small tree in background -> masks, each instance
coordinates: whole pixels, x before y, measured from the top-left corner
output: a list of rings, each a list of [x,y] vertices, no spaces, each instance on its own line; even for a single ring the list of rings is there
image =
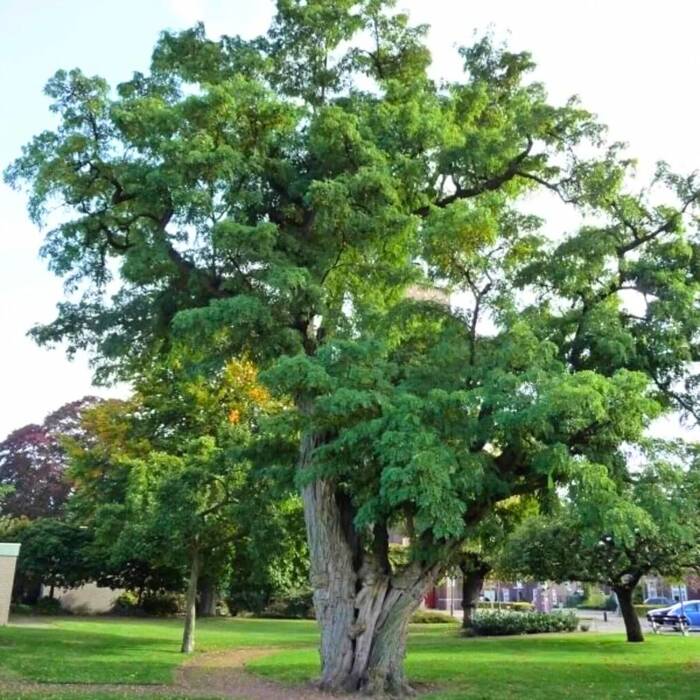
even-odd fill
[[[563,504],[560,512],[550,517],[539,516],[525,521],[508,541],[501,564],[516,575],[556,581],[578,581],[608,585],[615,592],[625,624],[628,642],[640,642],[644,639],[639,619],[633,605],[634,592],[642,576],[652,573],[674,577],[682,576],[688,568],[700,566],[700,471],[695,462],[690,469],[658,459],[639,471],[631,470],[618,484],[606,480],[607,488],[580,483],[573,490],[571,500]]]
[[[81,585],[90,579],[92,573],[87,553],[92,539],[91,533],[80,526],[55,519],[43,518],[29,523],[16,533],[21,545],[20,552],[17,564],[18,574],[17,587],[30,587],[44,585],[49,587],[49,599],[54,597],[55,588],[67,588]]]
[[[88,396],[79,400],[68,403],[47,416],[42,425],[30,424],[13,431],[0,445],[0,487],[9,487],[0,496],[0,511],[4,516],[34,518],[53,517],[60,514],[71,489],[70,484],[65,475],[68,459],[62,438],[83,439],[87,438],[81,419],[83,412],[101,400],[94,397]]]
[[[484,581],[495,569],[497,574],[500,561],[509,536],[523,520],[537,512],[537,504],[534,499],[515,497],[496,504],[490,514],[480,522],[466,542],[456,558],[456,566],[459,570],[462,578],[462,607],[464,612],[462,625],[466,630],[471,627],[473,615],[477,608]]]
[[[241,493],[236,531],[234,535],[231,565],[232,574],[228,586],[228,598],[232,611],[244,610],[262,613],[275,599],[279,602],[293,598],[310,600],[308,551],[306,541],[302,505],[296,494],[283,493],[276,496],[279,482],[268,475],[260,475],[254,480],[250,480]]]
[[[106,403],[89,412],[85,419],[97,437],[87,449],[77,443],[72,449],[73,463],[69,471],[77,487],[70,504],[71,515],[94,528],[97,540],[111,552],[113,565],[118,571],[120,562],[127,567],[134,561],[147,561],[154,570],[187,570],[186,616],[182,652],[193,652],[197,597],[204,579],[217,591],[225,584],[239,519],[256,517],[241,498],[251,473],[250,452],[253,434],[261,431],[261,420],[281,407],[257,381],[257,369],[247,360],[230,360],[222,370],[206,377],[199,374],[191,358],[174,349],[166,362],[154,363],[135,383],[136,392],[130,402]]]

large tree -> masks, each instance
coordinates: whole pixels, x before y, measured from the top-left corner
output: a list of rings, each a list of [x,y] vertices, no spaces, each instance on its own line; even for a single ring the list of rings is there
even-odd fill
[[[293,401],[286,426],[301,435],[297,471],[303,497],[316,611],[321,629],[322,688],[400,693],[407,688],[403,667],[407,622],[425,592],[460,547],[467,531],[502,499],[546,488],[581,472],[616,469],[620,444],[637,439],[652,417],[676,405],[695,413],[695,387],[687,367],[697,356],[697,235],[684,229],[699,199],[694,181],[658,170],[669,203],[656,206],[651,189],[635,195],[625,184],[630,166],[618,146],[604,148],[602,127],[573,100],[561,106],[551,105],[542,85],[527,81],[531,56],[498,48],[486,39],[460,51],[465,73],[458,83],[438,83],[430,78],[424,27],[415,27],[382,0],[279,0],[271,28],[263,38],[208,40],[201,25],[180,34],[162,34],[148,74],[137,73],[113,93],[103,79],[59,70],[46,87],[60,126],[36,137],[6,173],[9,182],[31,185],[30,214],[40,223],[57,203],[72,212],[47,233],[43,252],[75,297],[60,304],[57,320],[34,331],[37,341],[93,350],[98,378],[130,375],[180,336],[198,344],[211,367],[245,351],[264,370],[268,383]],[[551,191],[589,218],[579,230],[567,233],[523,211],[521,202],[534,190]],[[412,536],[407,564],[392,566],[388,556],[388,530],[398,525]],[[450,292],[460,292],[460,310],[439,302]],[[118,290],[108,283],[118,269]]]

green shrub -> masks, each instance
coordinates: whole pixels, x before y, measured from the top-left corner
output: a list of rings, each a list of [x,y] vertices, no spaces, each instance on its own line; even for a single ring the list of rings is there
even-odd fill
[[[440,623],[454,623],[457,621],[453,617],[446,613],[438,611],[421,609],[423,610],[418,610],[411,616],[411,623],[429,624]]]
[[[660,608],[669,607],[668,605],[653,605],[635,604],[634,608],[638,616],[645,617],[647,613],[651,610],[660,609]]]
[[[69,615],[73,613],[62,606],[60,600],[48,597],[40,598],[35,604],[30,604],[16,603],[11,605],[10,612],[15,615]]]
[[[565,607],[570,608],[575,608],[580,606],[584,601],[583,595],[579,593],[575,593],[566,597],[565,603]]]
[[[28,604],[20,603],[15,603],[10,606],[10,613],[13,615],[32,615],[34,612],[33,606]]]
[[[578,623],[578,619],[574,613],[554,613],[524,612],[516,613],[512,611],[484,610],[475,612],[470,633],[482,636],[492,636],[515,635],[557,632],[572,632],[576,630]]]
[[[275,596],[264,609],[260,612],[258,617],[278,619],[314,619],[314,614],[312,592],[310,589],[301,589],[296,591],[292,591],[282,596]]]
[[[127,616],[132,615],[137,615],[143,612],[140,607],[138,601],[138,597],[133,591],[125,591],[116,599],[110,612],[110,614]]]
[[[34,614],[43,615],[59,615],[70,614],[61,604],[60,600],[54,598],[46,597],[38,600],[36,604],[33,607]]]
[[[237,590],[232,593],[225,599],[231,615],[238,616],[258,616],[262,615],[265,609],[270,602],[270,596],[268,592],[263,590]]]
[[[617,602],[614,595],[605,596],[601,591],[591,593],[591,595],[576,606],[578,609],[589,610],[615,611],[617,608]]]
[[[534,607],[532,603],[523,601],[501,602],[500,603],[494,602],[482,601],[477,604],[477,609],[498,610],[508,610],[518,612],[524,612],[533,611]]]
[[[184,611],[184,599],[181,594],[165,593],[163,594],[149,594],[144,597],[141,604],[141,608],[144,614],[152,616],[169,616],[178,614]]]

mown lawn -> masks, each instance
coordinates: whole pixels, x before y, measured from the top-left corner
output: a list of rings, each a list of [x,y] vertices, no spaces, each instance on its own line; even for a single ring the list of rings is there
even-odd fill
[[[700,698],[700,635],[684,638],[679,635],[649,636],[644,644],[628,644],[621,635],[602,635],[586,633],[499,638],[464,639],[438,625],[415,626],[410,637],[407,670],[412,681],[432,690],[423,697],[432,700],[544,700],[566,698],[577,698],[589,700],[631,698],[687,700]],[[302,649],[279,653],[251,662],[247,667],[250,671],[288,683],[295,683],[314,676],[318,670],[318,662],[314,651]]]
[[[642,645],[627,644],[620,635],[598,635],[591,633],[509,638],[461,639],[452,625],[414,625],[411,631],[407,669],[412,680],[422,686],[430,700],[591,698],[643,698],[683,700],[700,697],[700,634],[686,638],[674,635],[652,636]],[[132,620],[63,618],[38,620],[38,626],[22,625],[0,629],[0,680],[64,683],[154,684],[171,682],[174,670],[183,659],[178,650],[182,622],[175,620]],[[199,652],[246,647],[269,647],[273,654],[248,663],[249,671],[287,683],[304,682],[318,673],[317,634],[314,622],[224,619],[201,622],[198,632]],[[0,691],[4,700],[65,700],[78,696],[72,692],[41,693],[30,687],[20,692]],[[123,700],[137,696],[128,693],[98,692],[83,695],[95,700]]]
[[[184,658],[179,649],[182,632],[182,620],[151,620],[112,618],[33,618],[30,623],[0,628],[0,677],[57,683],[92,683],[153,684],[170,682],[175,668]],[[200,620],[197,630],[197,646],[199,652],[246,647],[313,646],[317,638],[316,625],[311,621],[286,621],[243,619]]]

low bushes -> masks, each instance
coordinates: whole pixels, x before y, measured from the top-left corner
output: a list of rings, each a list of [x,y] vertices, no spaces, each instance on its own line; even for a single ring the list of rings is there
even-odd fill
[[[585,598],[583,594],[579,593],[574,593],[566,596],[565,603],[565,608],[576,608],[580,606],[578,605],[584,604]]]
[[[500,610],[506,610],[520,612],[526,612],[533,611],[534,607],[532,603],[523,601],[503,602],[490,602],[482,601],[477,604],[477,609]]]
[[[643,617],[651,610],[662,609],[671,606],[669,605],[653,605],[635,604],[634,608],[638,616]]]
[[[141,604],[141,609],[145,615],[161,617],[176,615],[180,613],[184,612],[185,604],[184,596],[180,594],[168,593],[160,594],[149,594],[143,597]]]
[[[456,623],[456,619],[446,613],[432,610],[418,610],[411,616],[411,623],[431,624],[438,623]]]
[[[130,616],[143,615],[143,612],[140,607],[138,597],[133,591],[125,591],[117,597],[109,614],[117,615]]]
[[[314,619],[314,614],[312,592],[310,589],[300,589],[302,590],[292,591],[282,596],[278,596],[273,598],[264,609],[260,612],[258,616],[264,618],[287,619]]]
[[[577,628],[578,620],[575,614],[570,612],[566,613],[515,612],[511,611],[483,610],[475,613],[468,634],[482,636],[492,636],[515,635],[557,632],[574,632]]]
[[[35,604],[12,604],[10,612],[16,615],[69,615],[72,613],[61,605],[60,600],[54,598],[46,597],[39,599]]]
[[[126,591],[117,598],[109,614],[128,616],[145,616],[164,617],[177,615],[184,612],[184,595],[174,593],[154,593],[146,594],[139,603],[138,595],[130,591]]]
[[[576,606],[578,609],[585,610],[615,611],[617,608],[617,601],[614,595],[606,595],[601,592],[592,592],[589,596]]]

